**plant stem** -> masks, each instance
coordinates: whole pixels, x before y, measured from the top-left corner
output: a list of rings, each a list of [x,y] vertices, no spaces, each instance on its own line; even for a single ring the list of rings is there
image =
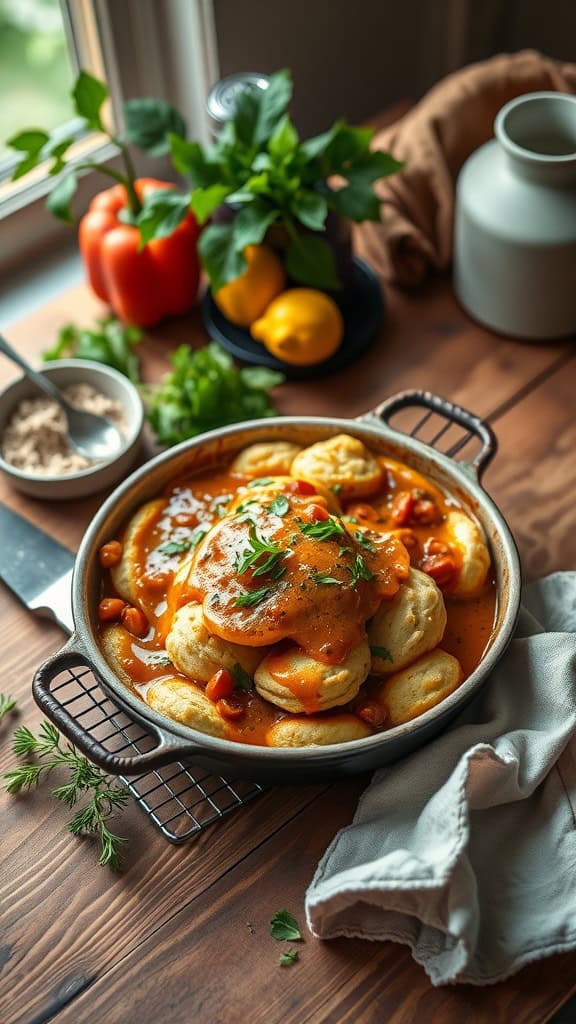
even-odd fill
[[[135,218],[142,210],[142,205],[137,195],[135,188],[135,182],[136,172],[127,145],[116,137],[111,136],[111,141],[119,147],[126,171],[125,187],[127,191],[130,210]]]

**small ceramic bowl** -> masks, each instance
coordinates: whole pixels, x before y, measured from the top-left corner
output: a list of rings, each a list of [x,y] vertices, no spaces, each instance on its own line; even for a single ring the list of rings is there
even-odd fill
[[[56,500],[80,498],[110,487],[126,476],[136,460],[141,443],[144,420],[144,412],[142,402],[137,390],[127,378],[116,370],[92,361],[68,359],[51,362],[40,369],[58,388],[63,389],[72,384],[85,383],[90,385],[97,391],[109,397],[121,405],[126,423],[125,443],[119,454],[110,460],[96,463],[88,468],[73,473],[49,476],[36,474],[18,469],[6,461],[0,453],[0,469],[16,489],[30,496],[46,500]],[[0,394],[0,441],[6,425],[21,399],[35,397],[41,394],[26,377],[22,376],[7,386]]]

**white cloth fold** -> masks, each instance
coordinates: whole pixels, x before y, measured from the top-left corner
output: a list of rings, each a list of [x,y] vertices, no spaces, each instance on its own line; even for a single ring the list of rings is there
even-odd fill
[[[484,984],[500,981],[533,959],[576,948],[576,738],[576,572],[555,574],[525,588],[519,625],[508,651],[476,698],[441,736],[408,757],[377,772],[361,800],[352,825],[338,833],[320,863],[306,896],[307,921],[313,933],[323,939],[346,936],[408,943],[416,960],[423,965],[434,986],[454,981]]]

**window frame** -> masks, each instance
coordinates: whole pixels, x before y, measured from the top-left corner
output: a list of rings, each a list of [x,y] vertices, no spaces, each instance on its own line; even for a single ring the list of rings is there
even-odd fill
[[[61,0],[66,31],[76,57],[77,65],[106,80],[110,91],[111,117],[117,132],[122,130],[122,102],[128,97],[151,96],[168,101],[181,111],[187,121],[189,137],[208,142],[209,126],[205,105],[207,93],[219,76],[218,60],[212,0],[132,0]],[[0,273],[4,274],[41,255],[48,249],[76,239],[74,231],[54,218],[46,209],[45,200],[54,183],[44,165],[2,190],[6,193],[0,202]],[[121,169],[115,147],[101,134],[91,133],[79,139],[72,151],[72,163],[87,160],[104,162],[114,169]],[[73,206],[77,220],[97,192],[108,186],[110,180],[96,171],[82,172]],[[154,160],[135,152],[134,159],[137,174],[177,180],[168,158]]]

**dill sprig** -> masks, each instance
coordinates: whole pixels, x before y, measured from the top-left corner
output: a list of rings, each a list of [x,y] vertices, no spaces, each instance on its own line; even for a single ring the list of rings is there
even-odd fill
[[[45,721],[40,726],[37,738],[25,725],[16,729],[13,738],[13,751],[19,757],[36,757],[38,761],[25,761],[3,775],[7,791],[12,794],[33,788],[55,768],[64,766],[70,773],[69,781],[52,789],[52,795],[72,810],[84,795],[90,795],[88,802],[76,811],[68,824],[68,830],[76,836],[95,835],[100,839],[99,864],[117,871],[121,868],[121,848],[128,840],[110,831],[106,822],[119,810],[125,806],[129,798],[128,792],[114,784],[111,778],[76,751],[75,747],[68,742],[63,743],[58,730],[51,724]]]
[[[10,696],[7,696],[3,694],[0,694],[0,723],[4,717],[16,707],[16,699]]]

